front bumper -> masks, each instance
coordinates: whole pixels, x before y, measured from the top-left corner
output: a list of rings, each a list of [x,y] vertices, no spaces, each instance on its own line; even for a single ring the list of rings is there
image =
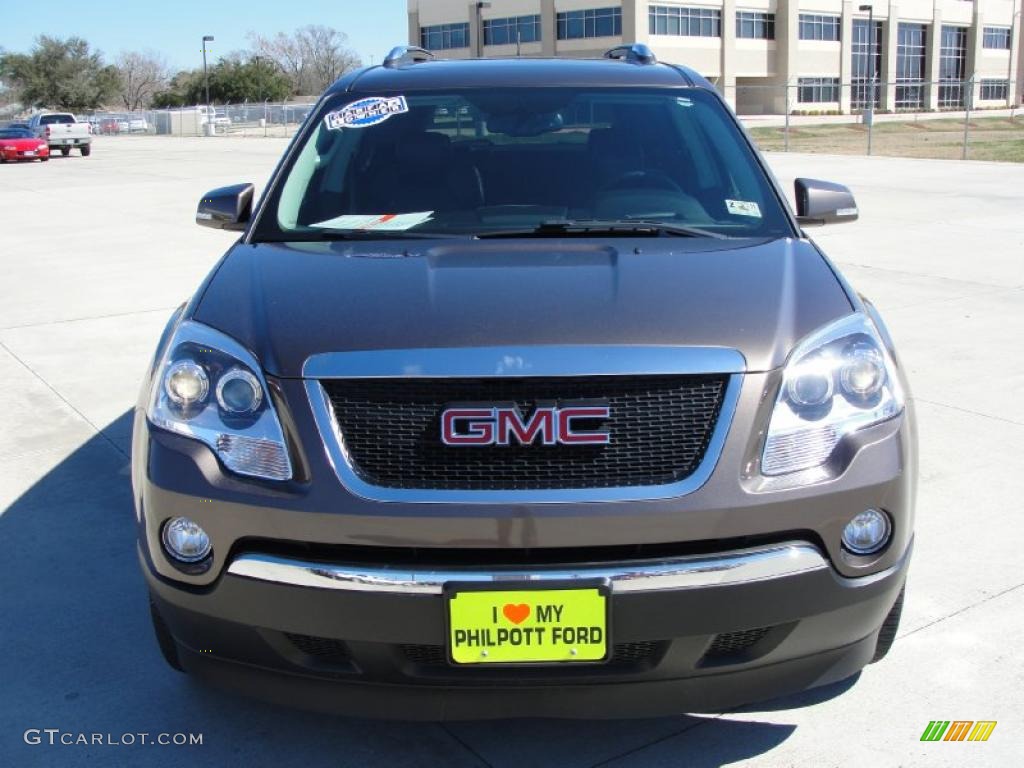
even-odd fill
[[[609,664],[505,668],[453,667],[446,660],[445,598],[434,592],[418,591],[415,582],[369,577],[369,569],[351,568],[367,577],[361,580],[333,579],[343,567],[306,563],[314,581],[303,581],[300,570],[254,568],[269,558],[239,556],[211,590],[185,590],[157,576],[141,557],[155,605],[173,635],[184,667],[214,682],[262,698],[311,709],[363,716],[409,719],[467,719],[545,716],[595,718],[717,711],[830,683],[853,675],[872,658],[878,630],[904,584],[910,549],[893,566],[872,576],[850,579],[839,576],[813,544],[794,543],[680,559],[700,567],[674,569],[676,582],[635,579],[612,583],[610,631],[615,652]],[[785,557],[750,571],[736,565],[743,552],[786,551]],[[564,572],[551,570],[552,577],[564,578]],[[297,561],[273,558],[278,565]],[[533,569],[535,579],[547,569]]]
[[[270,380],[270,388],[292,448],[297,477],[285,484],[263,484],[232,477],[204,445],[151,427],[140,409],[135,418],[133,476],[141,561],[156,608],[174,637],[184,668],[250,694],[308,708],[366,716],[414,719],[467,719],[527,716],[616,717],[721,710],[818,686],[851,676],[872,658],[879,629],[903,586],[912,545],[916,451],[911,404],[902,417],[855,433],[841,448],[842,469],[829,481],[782,490],[766,490],[745,470],[759,449],[757,424],[766,424],[777,374],[746,374],[729,435],[710,479],[699,489],[679,497],[622,502],[527,504],[387,503],[359,497],[340,483],[323,445],[301,380]],[[467,563],[485,574],[519,563],[520,573],[498,573],[505,580],[583,569],[589,564],[620,571],[624,563],[701,556],[722,564],[746,549],[795,542],[813,552],[819,567],[777,570],[754,578],[714,580],[715,569],[693,571],[711,580],[676,583],[653,589],[612,589],[609,630],[615,652],[609,664],[505,668],[460,668],[447,663],[444,575],[424,589],[415,569],[401,577],[402,565]],[[209,569],[185,574],[170,563],[159,542],[162,522],[179,514],[195,519],[214,542]],[[869,507],[887,510],[893,521],[892,540],[877,556],[853,557],[839,546],[841,530],[853,515]],[[398,589],[352,589],[354,570]],[[266,573],[283,569],[291,576],[268,578]]]

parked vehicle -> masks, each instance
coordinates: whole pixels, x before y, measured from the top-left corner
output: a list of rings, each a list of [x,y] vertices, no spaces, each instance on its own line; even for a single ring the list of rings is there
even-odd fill
[[[91,154],[91,133],[88,124],[76,122],[75,116],[70,113],[47,113],[43,112],[32,116],[29,121],[30,128],[37,137],[45,140],[50,150],[58,149],[66,158],[74,147],[78,149],[83,157]]]
[[[213,106],[197,106],[196,109],[200,114],[200,123],[204,125],[210,122],[217,126],[227,126],[231,124],[231,121],[223,111],[217,111]]]
[[[917,451],[912,399],[888,330],[872,304],[853,290],[805,230],[858,218],[852,192],[838,184],[797,178],[794,210],[735,116],[710,82],[686,67],[657,63],[648,48],[638,45],[610,50],[605,59],[435,61],[422,49],[395,49],[381,65],[346,75],[330,88],[290,145],[256,206],[251,183],[215,189],[200,199],[197,224],[241,233],[192,298],[170,317],[142,389],[134,418],[132,473],[139,547],[157,639],[168,664],[223,684],[306,707],[388,718],[620,717],[728,709],[850,677],[889,651],[898,627],[913,538]]]
[[[46,162],[49,158],[49,150],[45,141],[36,137],[29,128],[8,128],[0,129],[0,162],[35,160]]]

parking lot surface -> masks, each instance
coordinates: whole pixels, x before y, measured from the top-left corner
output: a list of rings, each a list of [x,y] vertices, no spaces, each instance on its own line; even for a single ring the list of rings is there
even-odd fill
[[[845,683],[724,715],[630,721],[518,721],[435,725],[340,719],[272,706],[219,692],[170,670],[160,658],[149,624],[145,591],[136,561],[128,468],[131,411],[142,375],[169,312],[193,290],[233,237],[194,226],[195,203],[211,187],[242,181],[264,184],[286,143],[276,139],[97,139],[93,156],[0,167],[0,375],[0,544],[0,766],[162,765],[449,766],[714,766],[747,762],[762,765],[1019,765],[1024,749],[1024,659],[1017,640],[1024,635],[1024,572],[1021,567],[1024,419],[1024,170],[1015,164],[773,154],[769,161],[787,189],[797,174],[851,185],[861,207],[861,221],[814,233],[854,286],[873,299],[886,317],[908,370],[920,422],[921,464],[916,545],[900,636],[889,658]],[[98,744],[26,744],[25,731],[47,728],[125,743],[124,734],[202,734],[202,745]],[[985,743],[920,742],[930,720],[995,720],[999,724]]]

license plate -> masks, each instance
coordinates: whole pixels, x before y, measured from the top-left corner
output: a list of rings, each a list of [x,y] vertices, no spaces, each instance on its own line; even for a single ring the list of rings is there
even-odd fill
[[[585,588],[494,589],[453,588],[448,595],[450,661],[459,664],[598,662],[606,659],[608,646],[607,618],[608,612],[607,587],[599,585]]]
[[[23,151],[22,155],[28,156],[32,156],[36,155],[36,151],[34,150],[26,150],[28,151]]]

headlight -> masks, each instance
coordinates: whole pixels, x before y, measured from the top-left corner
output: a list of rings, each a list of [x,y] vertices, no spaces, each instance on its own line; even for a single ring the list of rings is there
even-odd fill
[[[275,480],[291,479],[292,469],[280,422],[266,391],[266,384],[257,362],[251,353],[231,338],[199,323],[186,321],[178,327],[157,370],[152,397],[147,415],[154,425],[203,442],[212,449],[228,469],[239,474]]]
[[[768,476],[778,476],[818,467],[826,461],[840,440],[849,433],[897,416],[903,410],[904,400],[893,363],[873,324],[863,314],[852,314],[825,327],[802,342],[792,353],[785,367],[783,382],[771,417],[762,459],[761,473]]]

